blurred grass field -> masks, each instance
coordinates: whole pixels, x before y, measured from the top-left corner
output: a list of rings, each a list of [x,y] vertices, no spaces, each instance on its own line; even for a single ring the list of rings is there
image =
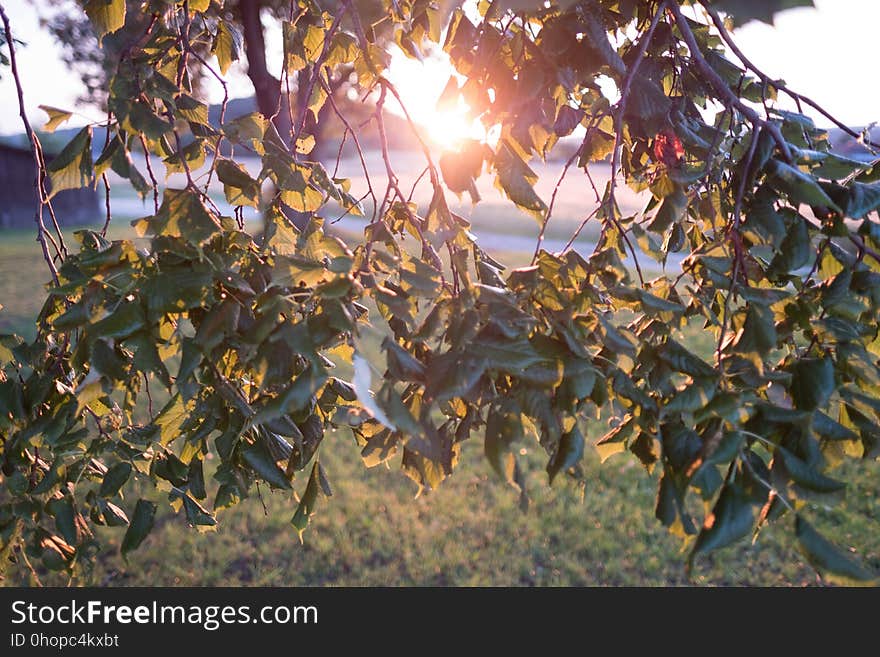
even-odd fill
[[[95,585],[293,586],[310,585],[396,586],[401,585],[628,585],[632,586],[697,585],[812,585],[821,581],[803,561],[792,538],[792,518],[786,518],[760,533],[756,544],[742,543],[699,560],[688,579],[681,540],[669,534],[653,517],[656,476],[648,475],[633,457],[619,454],[603,464],[589,449],[585,460],[586,486],[582,493],[571,481],[548,488],[540,449],[526,445],[531,471],[527,484],[533,501],[527,513],[519,511],[516,492],[494,478],[477,439],[465,443],[460,466],[439,490],[415,499],[416,486],[394,467],[365,470],[352,436],[342,431],[327,434],[319,454],[331,480],[334,496],[322,501],[301,545],[289,521],[297,505],[291,495],[263,491],[262,502],[256,495],[220,515],[218,531],[199,535],[162,503],[154,532],[126,564],[117,554],[122,532],[102,530],[106,548],[95,569],[74,580],[74,584]],[[859,555],[871,568],[880,569],[880,504],[877,485],[880,468],[876,462],[847,463],[841,477],[852,482],[842,506],[812,509],[808,514],[818,528]],[[33,319],[40,307],[48,274],[31,232],[0,232],[0,331],[34,336]],[[524,253],[500,254],[503,261],[518,265],[529,257]],[[13,573],[3,584],[27,585],[26,575]],[[606,429],[597,421],[587,428],[593,441]],[[44,576],[43,584],[66,584],[67,580]],[[692,342],[709,339],[706,333],[686,337]],[[161,502],[162,492],[150,492],[151,498]],[[305,476],[294,487],[303,490]]]

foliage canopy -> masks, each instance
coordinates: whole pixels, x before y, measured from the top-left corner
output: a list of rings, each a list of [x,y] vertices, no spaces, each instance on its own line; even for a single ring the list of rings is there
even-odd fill
[[[33,342],[0,336],[0,543],[4,565],[39,559],[47,569],[70,570],[95,556],[94,524],[120,527],[123,554],[136,549],[149,533],[157,506],[148,496],[132,505],[122,495],[133,479],[149,481],[197,529],[212,529],[220,511],[248,496],[258,484],[299,494],[291,522],[300,535],[332,489],[317,456],[327,428],[350,427],[368,468],[395,458],[420,488],[434,489],[455,470],[463,440],[481,439],[490,465],[528,501],[518,443],[535,439],[546,452],[547,479],[581,476],[585,422],[611,418],[611,430],[595,445],[604,458],[627,449],[649,469],[660,469],[656,518],[690,542],[691,558],[740,540],[780,517],[795,517],[794,530],[807,557],[822,573],[852,581],[875,578],[809,525],[810,504],[837,496],[846,485],[827,474],[843,457],[875,458],[880,440],[880,221],[880,168],[832,153],[827,134],[805,115],[777,108],[777,95],[816,105],[755,68],[729,37],[728,27],[804,2],[580,0],[480,2],[476,13],[423,0],[364,3],[381,22],[364,21],[361,4],[293,1],[283,24],[284,85],[301,85],[287,123],[256,113],[211,121],[192,83],[196,75],[220,79],[244,53],[241,27],[217,0],[145,0],[135,17],[126,0],[87,0],[82,6],[100,40],[134,22],[143,26],[120,51],[107,91],[107,140],[92,158],[92,126],[85,127],[47,167],[29,125],[41,198],[35,221],[52,279]],[[450,210],[446,194],[467,192],[480,175],[491,175],[512,203],[533,215],[545,233],[554,200],[539,198],[529,160],[546,157],[560,138],[575,134],[581,143],[563,173],[588,170],[607,158],[618,175],[585,203],[586,221],[602,226],[593,254],[536,249],[531,265],[509,271],[480,248],[466,220]],[[486,125],[499,126],[497,144],[472,144],[437,158],[423,141],[427,184],[433,189],[431,204],[421,208],[400,188],[386,140],[383,105],[397,91],[385,76],[389,42],[416,58],[427,41],[441,45],[461,76],[443,94],[460,94]],[[142,240],[108,240],[105,231],[79,231],[77,249],[67,250],[51,209],[52,193],[106,181],[110,169],[154,203],[154,213],[133,223]],[[388,185],[356,199],[348,183],[308,157],[321,107],[337,114],[350,138],[367,129],[378,133]],[[373,105],[369,125],[352,125],[334,99],[334,77],[342,70]],[[363,240],[349,245],[326,230],[327,207],[368,216]],[[675,337],[690,326],[713,333],[717,345],[711,358],[701,358]],[[361,345],[370,322],[386,330],[383,367],[367,361]],[[623,217],[614,196],[620,184],[651,195],[642,212]],[[215,175],[236,213],[225,217],[206,192]],[[159,188],[151,161],[186,179],[182,188]],[[242,220],[241,206],[256,207],[264,217],[259,232]],[[649,281],[640,262],[654,259],[665,273]],[[262,169],[254,176],[236,158],[258,155]],[[138,170],[132,152],[146,152],[148,172]],[[68,118],[63,111],[49,108],[51,128]],[[293,211],[309,218],[301,229],[290,219]],[[268,201],[260,192],[268,179],[275,190]],[[351,381],[333,374],[347,363]],[[168,401],[155,408],[151,389]],[[14,44],[4,15],[6,48]]]

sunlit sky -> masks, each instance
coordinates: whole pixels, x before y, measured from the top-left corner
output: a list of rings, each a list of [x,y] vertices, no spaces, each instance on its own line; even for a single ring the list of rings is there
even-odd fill
[[[875,0],[814,0],[817,7],[792,9],[777,15],[775,27],[754,22],[736,31],[735,37],[741,48],[768,75],[786,80],[790,87],[811,97],[849,125],[861,125],[880,120],[880,87],[877,83],[876,60],[877,27],[880,23],[880,3]],[[47,117],[37,107],[41,104],[82,111],[66,125],[73,126],[102,118],[95,108],[77,108],[76,101],[81,85],[78,76],[67,69],[58,57],[58,49],[50,35],[39,27],[39,9],[24,0],[13,0],[4,3],[16,37],[26,43],[18,51],[29,118],[36,127],[42,125]],[[418,121],[430,125],[435,111],[435,103],[449,77],[451,70],[442,52],[436,52],[422,62],[408,59],[399,53],[394,59],[389,76],[398,87],[410,112]],[[0,82],[0,135],[21,132],[11,74],[4,70]],[[232,97],[251,96],[252,89],[241,64],[230,70],[230,89]],[[270,52],[281,52],[280,34],[267,33],[267,45]],[[827,121],[814,113],[818,125],[828,125]]]

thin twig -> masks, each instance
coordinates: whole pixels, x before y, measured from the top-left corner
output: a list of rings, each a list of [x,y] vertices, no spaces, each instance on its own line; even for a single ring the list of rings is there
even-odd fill
[[[742,253],[742,244],[740,232],[741,218],[741,207],[749,172],[751,168],[762,128],[759,124],[753,130],[748,150],[743,162],[744,164],[735,199],[733,217],[733,223],[727,227],[733,243],[734,257],[730,286],[725,297],[719,336],[716,348],[716,359],[723,379],[725,370],[722,351],[729,321],[731,300],[736,294],[740,272],[744,274],[745,266]]]
[[[422,257],[429,261],[429,263],[441,272],[441,280],[445,286],[442,261],[433,246],[427,241],[422,233],[423,221],[413,213],[405,196],[399,186],[399,182],[391,163],[383,114],[386,92],[390,88],[383,84],[380,88],[380,96],[376,104],[375,117],[379,134],[382,155],[386,170],[387,178],[387,185],[386,198],[390,197],[390,192],[400,200],[410,222],[417,234],[422,246]],[[369,256],[371,252],[372,240],[367,245],[367,251],[365,261],[369,267]],[[436,173],[433,168],[433,163],[428,152],[429,163],[432,173],[432,182],[434,182]],[[435,184],[439,186],[439,179]],[[451,267],[455,266],[453,260]]]
[[[34,567],[28,558],[24,546],[19,546],[19,552],[25,564],[28,569],[30,574],[33,579],[36,586],[42,588],[43,585]]]
[[[781,494],[777,488],[768,482],[756,472],[751,463],[742,450],[739,451],[740,460],[749,471],[752,477],[766,488],[769,494],[780,500],[790,511],[794,512],[795,510],[790,502]]]
[[[105,191],[105,204],[106,216],[104,224],[101,230],[101,235],[105,237],[107,233],[111,220],[111,208],[110,185],[106,173],[102,173],[102,180]]]
[[[378,207],[378,202],[373,188],[365,158],[364,153],[356,132],[352,127],[346,116],[342,113],[335,101],[333,94],[328,84],[320,76],[320,82],[324,90],[328,96],[328,100],[334,112],[351,135],[363,170],[369,194],[373,202],[373,221],[376,222]]]
[[[43,255],[51,274],[53,282],[57,286],[59,282],[57,270],[48,250],[46,239],[46,230],[43,218],[44,197],[40,185],[42,170],[39,154],[41,151],[38,139],[32,129],[26,114],[23,92],[18,69],[14,41],[8,17],[2,4],[0,4],[0,16],[2,20],[9,54],[10,66],[16,86],[20,116],[28,138],[34,163],[35,173],[34,184],[38,197],[38,202],[35,217],[35,222],[37,226],[37,240],[40,244]]]
[[[419,143],[428,164],[432,184],[435,188],[440,184],[436,166],[433,160],[430,150],[417,125],[411,116],[394,85],[385,78],[379,78],[379,83],[382,88],[390,91],[397,101],[402,110],[411,130]]]
[[[102,237],[106,235],[111,219],[110,185],[105,171],[102,175],[102,180],[105,191],[105,206],[106,216],[104,225],[101,232]],[[108,107],[105,131],[104,150],[108,148],[110,141],[110,132],[112,117],[112,112]]]
[[[547,227],[551,218],[559,190],[571,166],[581,153],[579,148],[566,162],[553,190],[548,208],[543,219],[537,239],[535,248],[531,262],[533,266],[537,260],[540,250],[544,240]]]
[[[176,83],[178,88],[182,88],[184,75],[186,71],[189,51],[189,32],[191,23],[188,0],[184,0],[182,10],[184,15],[183,24],[179,37],[182,45],[181,50],[181,55],[178,64]]]
[[[212,75],[220,84],[223,90],[223,99],[221,105],[219,120],[220,128],[224,124],[229,98],[228,86],[226,80],[197,52],[190,47],[189,42],[185,45],[190,52]],[[214,152],[211,165],[209,168],[207,180],[205,184],[205,191],[208,191],[220,152],[221,145],[223,141],[224,137],[222,130],[218,130],[218,134],[216,142],[214,146]]]
[[[424,177],[429,171],[429,167],[425,166],[415,180],[411,188],[411,189],[407,199],[411,201],[414,196],[417,187]]]
[[[151,394],[149,378],[146,372],[143,373],[143,378],[145,386],[145,392],[147,396],[148,402],[148,412],[151,423],[154,418],[154,414],[153,399]]]
[[[639,69],[654,33],[667,5],[667,0],[663,0],[658,7],[647,30],[641,36],[634,60],[626,75],[621,86],[617,110],[613,118],[615,137],[607,198],[608,206],[608,216],[615,225],[631,252],[640,282],[643,288],[645,283],[636,251],[617,218],[617,205],[615,199],[615,191],[617,172],[620,165],[620,151],[622,147],[623,133],[623,120],[632,83]]]
[[[588,222],[597,215],[602,206],[598,205],[593,211],[586,216],[578,227],[574,232],[562,250],[564,252],[570,249]]]
[[[159,190],[158,183],[152,168],[151,161],[151,154],[146,139],[142,133],[139,137],[144,153],[146,167],[153,191],[154,210],[157,215],[159,212]]]

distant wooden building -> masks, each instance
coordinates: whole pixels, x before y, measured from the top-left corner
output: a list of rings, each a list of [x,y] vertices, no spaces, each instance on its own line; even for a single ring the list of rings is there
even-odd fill
[[[31,151],[0,143],[0,229],[9,228],[33,228],[38,199],[34,183],[34,166]],[[101,221],[101,204],[98,192],[90,187],[72,190],[63,190],[52,199],[52,204],[60,225],[69,226],[92,224]],[[46,222],[51,221],[46,212]],[[46,158],[51,161],[51,155]]]

